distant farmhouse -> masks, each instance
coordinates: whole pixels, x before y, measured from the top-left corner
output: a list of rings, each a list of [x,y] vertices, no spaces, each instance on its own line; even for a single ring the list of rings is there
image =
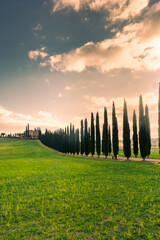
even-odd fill
[[[39,132],[36,130],[29,130],[29,137],[32,138],[38,138],[39,136]],[[26,136],[26,130],[23,135]]]
[[[41,134],[41,129],[39,128],[35,128],[34,130],[30,130],[29,127],[29,122],[26,127],[26,130],[24,132],[18,133],[13,133],[7,134],[2,132],[1,134],[0,132],[0,138],[13,138],[28,139],[38,139],[39,137],[40,132]]]
[[[38,139],[39,135],[39,132],[36,130],[30,130],[26,132],[25,130],[23,133],[16,133],[15,136],[17,138],[27,138]],[[29,132],[29,136],[27,135]]]

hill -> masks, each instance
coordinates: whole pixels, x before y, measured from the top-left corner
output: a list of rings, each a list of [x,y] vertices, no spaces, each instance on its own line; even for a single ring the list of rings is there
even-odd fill
[[[79,157],[71,157],[51,151],[45,148],[37,141],[0,140],[0,234],[0,239],[137,239],[160,239],[160,191],[159,187],[160,181],[160,166],[157,164],[153,164],[141,162],[129,162],[111,161],[103,159]]]

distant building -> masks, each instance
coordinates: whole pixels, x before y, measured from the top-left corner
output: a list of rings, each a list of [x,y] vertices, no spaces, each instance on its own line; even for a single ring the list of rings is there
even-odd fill
[[[29,130],[29,137],[32,138],[38,138],[39,136],[39,132],[34,130]],[[26,130],[23,134],[24,137],[26,137]]]

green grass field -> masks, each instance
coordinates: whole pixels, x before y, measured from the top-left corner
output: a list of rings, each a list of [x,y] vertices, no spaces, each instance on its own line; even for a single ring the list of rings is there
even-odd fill
[[[158,146],[152,146],[151,149],[151,153],[149,157],[149,158],[154,159],[160,159],[160,156]],[[123,149],[123,145],[120,141],[119,146],[120,150],[119,151],[119,156],[124,156]],[[131,150],[132,148],[131,157],[135,157],[135,155],[133,153],[133,147],[132,145]],[[141,158],[140,149],[138,152],[138,156],[136,157]]]
[[[107,160],[103,159],[79,157],[72,157],[66,156],[52,152],[41,146],[38,141],[32,141],[0,140],[0,239],[74,239],[136,239],[160,239],[160,165],[143,162],[124,162]]]
[[[151,153],[149,157],[151,159],[160,159],[160,155],[158,149],[159,148],[152,148],[151,151]],[[119,150],[119,156],[124,156],[124,154],[122,148]],[[139,150],[138,155],[138,156],[136,157],[141,158],[141,155]],[[133,152],[132,150],[131,157],[135,157],[135,154],[134,156]]]

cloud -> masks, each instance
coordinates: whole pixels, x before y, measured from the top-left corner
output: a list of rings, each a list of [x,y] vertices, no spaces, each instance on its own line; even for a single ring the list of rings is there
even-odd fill
[[[47,63],[43,62],[41,62],[40,65],[40,67],[46,67],[47,65]]]
[[[67,91],[71,89],[71,87],[70,86],[66,86],[66,88],[65,88]]]
[[[65,126],[65,124],[59,120],[53,117],[52,114],[46,111],[44,111],[40,110],[39,112],[35,113],[32,115],[27,115],[19,113],[16,113],[12,111],[8,110],[1,106],[0,107],[0,131],[9,131],[14,131],[14,129],[25,130],[25,127],[28,122],[29,122],[31,127],[38,127],[55,129],[58,128]],[[5,126],[5,129],[2,127]],[[11,129],[10,127],[11,125]]]
[[[56,39],[63,41],[68,41],[70,39],[68,35],[67,37],[61,36],[56,36]]]
[[[59,93],[58,96],[60,98],[62,98],[63,94],[62,96],[62,93]]]
[[[82,7],[87,4],[85,3],[89,1],[85,0],[83,1],[79,0],[53,0],[54,5],[53,10],[53,12],[55,12],[63,9],[68,7],[71,8],[76,11],[79,11],[81,7],[82,9]]]
[[[38,56],[39,57],[43,59],[48,56],[48,53],[44,52],[43,53],[43,49],[46,49],[44,48],[45,47],[41,48],[41,52],[40,50],[32,50],[28,52],[28,57],[32,60],[37,60]],[[44,63],[43,62],[42,66],[46,65]]]
[[[43,51],[47,48],[44,46],[39,50]]]
[[[117,120],[118,118],[119,133],[120,139],[122,139],[123,123],[123,109],[124,97],[119,97],[107,99],[106,97],[99,97],[87,95],[84,96],[85,104],[86,108],[91,112],[96,113],[98,109],[98,111],[100,116],[100,121],[101,127],[102,129],[103,119],[103,115],[104,107],[107,107],[108,116],[108,120],[110,125],[112,124],[112,106],[113,100],[115,103],[116,110]],[[144,108],[146,104],[147,104],[149,108],[150,122],[152,139],[157,137],[158,129],[158,120],[157,109],[158,97],[158,93],[157,91],[155,92],[149,92],[143,95],[143,102]],[[130,124],[131,136],[132,138],[132,128],[133,124],[132,120],[133,114],[133,110],[136,110],[137,122],[139,118],[139,98],[138,96],[136,97],[130,97],[126,98],[128,109],[128,115]],[[139,126],[138,122],[137,123]]]
[[[39,23],[32,29],[35,31],[42,31],[43,30],[43,26]]]
[[[151,7],[145,12],[143,21],[136,23],[132,23],[124,26],[122,32],[118,31],[113,38],[104,40],[97,43],[89,42],[78,48],[71,51],[67,53],[50,56],[48,60],[44,61],[50,66],[51,71],[72,72],[82,72],[89,68],[94,68],[101,72],[106,72],[118,68],[116,69],[126,68],[134,70],[157,70],[160,66],[160,48],[159,44],[160,40],[160,2]]]
[[[124,98],[125,97],[117,97],[108,99],[104,97],[99,97],[87,95],[84,96],[84,97],[86,101],[90,102],[92,106],[97,109],[98,108],[106,106],[107,108],[111,108],[112,106],[113,100],[118,109],[123,106]],[[149,92],[143,95],[143,102],[148,105],[155,106],[155,104],[157,105],[158,100],[157,96],[157,92]],[[139,104],[139,96],[135,97],[130,97],[126,98],[126,99],[128,106],[133,107],[133,108],[138,106]]]
[[[132,0],[128,1],[124,0],[118,1],[120,0],[53,0],[53,12],[59,11],[68,8],[73,10],[77,12],[83,9],[88,8],[92,11],[99,11],[104,10],[107,12],[109,12],[109,16],[107,20],[110,20],[115,21],[118,19],[127,19],[132,17],[132,18],[141,13],[141,12],[144,8],[148,6],[149,0]]]

